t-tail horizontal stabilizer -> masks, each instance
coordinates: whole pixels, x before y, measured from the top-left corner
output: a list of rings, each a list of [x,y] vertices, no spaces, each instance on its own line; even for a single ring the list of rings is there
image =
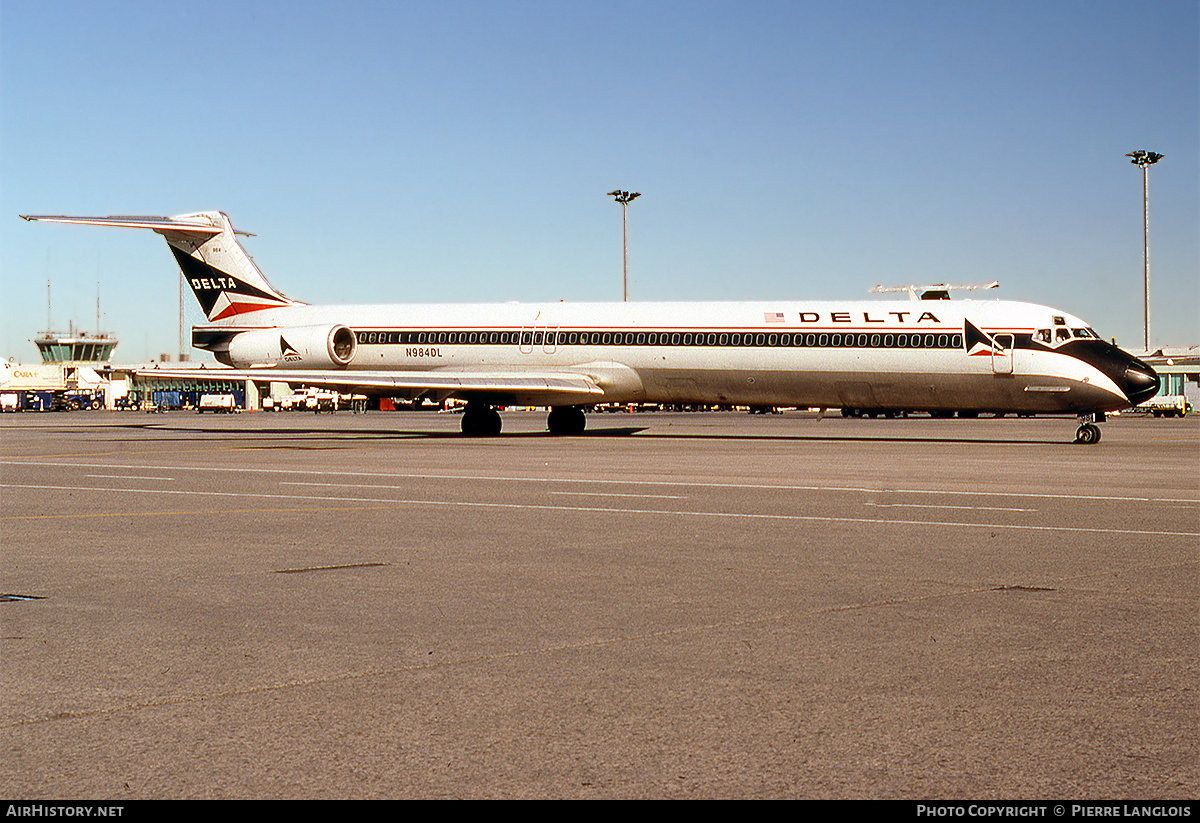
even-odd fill
[[[84,217],[37,215],[20,215],[27,220],[74,224],[150,229],[164,237],[209,321],[216,321],[253,311],[299,304],[273,288],[235,237],[247,233],[234,231],[228,216],[220,212],[202,212],[173,217],[136,216]]]

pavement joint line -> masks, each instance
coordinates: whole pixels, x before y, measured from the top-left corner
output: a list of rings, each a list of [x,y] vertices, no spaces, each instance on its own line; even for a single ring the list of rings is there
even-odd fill
[[[706,488],[845,493],[947,495],[960,496],[1014,497],[1121,502],[1163,502],[1193,504],[1200,503],[1200,498],[1182,498],[1121,495],[1083,495],[1075,493],[1060,494],[953,489],[876,488],[853,486],[819,486],[784,484],[691,482],[665,479],[659,480],[546,477],[533,477],[517,475],[467,475],[336,471],[258,467],[216,466],[173,466],[170,471],[279,474],[319,476],[344,476],[423,480],[621,485],[638,485]],[[26,460],[0,460],[0,465],[45,466],[69,468],[163,470],[163,465],[139,465],[115,464],[98,466],[93,463],[36,462]],[[369,484],[310,484],[315,485],[378,488]]]
[[[543,504],[524,504],[492,502],[373,498],[338,498],[241,492],[226,492],[186,490],[104,488],[84,486],[63,486],[32,484],[0,484],[0,488],[31,489],[54,491],[87,491],[91,492],[188,496],[252,498],[320,501],[330,503],[375,503],[394,506],[411,505],[563,512],[625,514],[637,515],[786,521],[964,528],[978,528],[1119,535],[1186,537],[1200,537],[1200,532],[1075,527],[1059,525],[1003,524],[873,518],[857,518],[769,513],[634,509],[587,506],[554,506]],[[23,519],[6,517],[0,519]]]

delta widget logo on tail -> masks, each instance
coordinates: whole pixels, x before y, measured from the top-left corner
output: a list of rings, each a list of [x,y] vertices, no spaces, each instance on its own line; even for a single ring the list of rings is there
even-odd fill
[[[202,308],[210,321],[216,321],[232,316],[265,309],[276,308],[289,305],[290,301],[277,294],[258,288],[228,273],[222,271],[182,250],[172,246],[177,261]]]

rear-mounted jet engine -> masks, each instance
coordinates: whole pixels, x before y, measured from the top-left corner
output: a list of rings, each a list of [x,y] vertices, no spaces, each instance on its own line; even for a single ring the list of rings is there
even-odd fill
[[[228,365],[241,368],[285,365],[295,368],[344,368],[352,361],[357,349],[357,340],[353,331],[345,325],[316,325],[311,326],[262,329],[239,333],[229,342],[226,361]]]

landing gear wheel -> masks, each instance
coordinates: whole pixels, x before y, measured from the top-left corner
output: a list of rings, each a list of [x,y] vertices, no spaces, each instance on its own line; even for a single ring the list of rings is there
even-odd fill
[[[1091,423],[1086,423],[1081,425],[1077,431],[1075,442],[1079,444],[1089,445],[1098,443],[1101,437],[1101,431],[1099,427]]]
[[[499,413],[487,406],[468,404],[462,419],[462,432],[464,436],[473,437],[490,437],[500,435],[502,424]]]
[[[582,434],[586,425],[586,417],[582,409],[575,407],[553,407],[547,418],[547,423],[550,434],[557,436],[576,436]]]

